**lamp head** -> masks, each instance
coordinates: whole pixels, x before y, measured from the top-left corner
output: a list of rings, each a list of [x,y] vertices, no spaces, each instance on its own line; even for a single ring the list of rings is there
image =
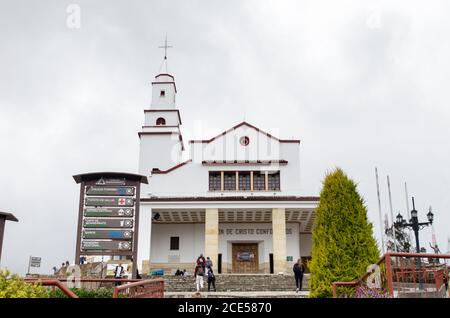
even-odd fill
[[[427,214],[427,218],[430,223],[432,223],[434,218],[434,213],[433,215],[431,205],[429,211]]]

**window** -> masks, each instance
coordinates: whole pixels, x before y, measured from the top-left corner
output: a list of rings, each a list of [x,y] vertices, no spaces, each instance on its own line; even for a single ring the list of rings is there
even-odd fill
[[[221,189],[221,176],[220,172],[210,172],[209,175],[209,190],[212,191],[220,191]]]
[[[265,189],[265,173],[261,172],[254,172],[253,177],[254,188],[253,186],[254,191],[264,191]]]
[[[166,123],[165,119],[161,117],[156,120],[156,125],[165,125]]]
[[[160,93],[160,97],[165,97],[165,90],[161,90]]]
[[[240,144],[244,146],[247,146],[250,142],[250,141],[249,137],[245,136],[244,136],[240,138]]]
[[[279,171],[271,173],[270,171],[268,174],[268,190],[280,190],[280,173]]]
[[[170,250],[179,250],[179,237],[170,237]]]
[[[225,172],[224,175],[224,190],[236,190],[236,172],[232,171],[233,172]]]
[[[239,172],[239,190],[246,191],[252,190],[251,189],[251,183],[250,172]]]

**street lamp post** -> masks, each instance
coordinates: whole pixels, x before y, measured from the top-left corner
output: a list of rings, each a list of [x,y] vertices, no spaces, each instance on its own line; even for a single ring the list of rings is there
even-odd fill
[[[405,220],[401,214],[399,213],[396,218],[396,222],[394,223],[394,227],[399,228],[403,228],[410,227],[414,231],[416,244],[416,252],[419,253],[421,252],[419,238],[419,230],[423,229],[424,227],[432,224],[433,222],[434,215],[431,211],[431,207],[427,215],[428,222],[418,222],[418,213],[415,207],[414,196],[412,199],[413,206],[413,210],[411,212],[411,218],[409,223]],[[419,256],[418,261],[418,266],[420,271],[421,265],[421,260]],[[420,289],[423,289],[422,280],[420,274]]]
[[[396,223],[395,221],[394,226],[397,228],[403,228],[410,227],[414,231],[416,243],[416,252],[420,254],[419,232],[423,227],[430,225],[433,223],[434,214],[430,210],[427,215],[428,222],[419,222],[418,219],[418,213],[415,207],[414,196],[412,199],[413,206],[413,210],[411,212],[411,218],[409,223],[408,224],[404,218],[403,220],[403,216],[399,213],[396,218]]]

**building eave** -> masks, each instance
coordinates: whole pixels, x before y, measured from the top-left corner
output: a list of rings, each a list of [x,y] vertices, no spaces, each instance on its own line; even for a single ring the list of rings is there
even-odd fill
[[[8,221],[18,222],[18,219],[11,213],[5,212],[1,212],[0,210],[0,219],[4,219]]]

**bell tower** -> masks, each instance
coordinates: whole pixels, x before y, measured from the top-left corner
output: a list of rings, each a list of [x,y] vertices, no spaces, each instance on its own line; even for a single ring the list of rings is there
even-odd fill
[[[145,117],[141,132],[138,133],[140,140],[139,173],[148,177],[154,169],[164,171],[180,163],[184,147],[180,129],[181,121],[180,113],[176,106],[176,95],[177,91],[174,76],[168,73],[167,68],[167,48],[172,47],[167,45],[167,38],[165,44],[162,48],[165,48],[165,54],[162,67],[152,83],[152,98],[150,107],[144,110]]]

